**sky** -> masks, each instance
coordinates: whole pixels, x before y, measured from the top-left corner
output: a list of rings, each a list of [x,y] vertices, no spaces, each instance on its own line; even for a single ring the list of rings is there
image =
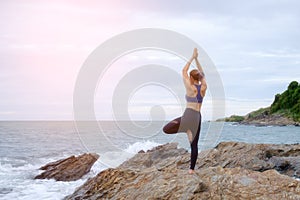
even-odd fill
[[[90,54],[100,45],[114,36],[124,32],[142,28],[156,28],[172,30],[193,39],[204,49],[214,63],[221,78],[225,92],[226,116],[234,114],[244,115],[258,108],[269,106],[272,102],[275,94],[283,92],[291,81],[300,79],[300,14],[299,10],[300,2],[296,0],[269,0],[253,1],[235,0],[219,1],[215,0],[209,1],[200,0],[188,1],[170,0],[162,1],[140,1],[136,0],[120,1],[113,0],[87,1],[22,1],[13,0],[9,1],[0,1],[0,107],[0,120],[70,120],[74,119],[73,100],[73,94],[77,77],[83,64]],[[113,63],[99,82],[95,93],[94,106],[97,119],[111,119],[115,116],[112,112],[112,99],[114,88],[122,78],[131,70],[144,64],[162,64],[171,66],[180,73],[185,61],[163,52],[148,51],[146,52],[134,52],[121,58]],[[166,117],[171,118],[181,115],[182,110],[173,94],[158,85],[138,87],[132,94],[128,105],[128,110],[131,117],[138,120],[149,119],[151,107],[161,104],[166,110]],[[211,101],[209,87],[208,93],[202,109],[204,119],[210,120],[211,116]]]

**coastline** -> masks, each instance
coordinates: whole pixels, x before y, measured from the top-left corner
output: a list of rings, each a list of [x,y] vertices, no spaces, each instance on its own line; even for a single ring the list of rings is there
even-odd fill
[[[265,115],[264,114],[253,117],[249,116],[249,114],[245,116],[241,116],[233,115],[229,117],[223,118],[225,119],[219,119],[215,121],[233,122],[244,125],[264,126],[300,126],[300,122],[297,122],[289,118],[279,114]]]
[[[240,124],[250,125],[261,126],[300,126],[300,122],[297,122],[289,118],[282,115],[269,115],[265,116],[260,116],[252,118],[245,118],[242,122],[241,120]]]
[[[218,121],[233,122],[237,122],[243,124],[261,126],[287,126],[289,125],[300,126],[300,84],[296,81],[292,81],[284,92],[280,94],[276,94],[273,103],[268,107],[259,109],[251,112],[244,116],[232,115],[232,116],[217,120]]]

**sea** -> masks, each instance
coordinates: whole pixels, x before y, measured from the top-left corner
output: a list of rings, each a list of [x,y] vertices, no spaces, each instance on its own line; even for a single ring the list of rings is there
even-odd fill
[[[186,134],[182,133],[167,135],[162,132],[162,127],[165,122],[156,122],[138,121],[134,122],[124,121],[120,122],[110,121],[88,122],[62,121],[0,121],[0,200],[7,200],[17,199],[28,200],[57,200],[62,199],[66,196],[71,194],[89,178],[108,168],[117,166],[128,159],[141,150],[148,150],[156,146],[170,142],[177,142],[180,147],[190,150],[188,140]],[[199,143],[199,151],[213,147],[222,141],[237,141],[251,143],[262,143],[289,144],[300,143],[300,127],[290,126],[266,126],[260,127],[249,125],[241,125],[233,123],[203,121],[201,129],[201,135]],[[79,155],[86,152],[92,152],[97,153],[101,156],[96,163],[92,167],[90,172],[79,180],[75,181],[67,182],[51,180],[35,180],[34,177],[42,172],[39,168],[44,165],[51,162],[74,155]]]

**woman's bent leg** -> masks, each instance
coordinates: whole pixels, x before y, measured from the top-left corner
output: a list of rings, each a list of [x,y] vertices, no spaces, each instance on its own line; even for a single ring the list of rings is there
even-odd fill
[[[179,128],[181,120],[181,117],[179,117],[175,119],[170,122],[163,127],[163,132],[167,134],[171,134],[178,133]]]

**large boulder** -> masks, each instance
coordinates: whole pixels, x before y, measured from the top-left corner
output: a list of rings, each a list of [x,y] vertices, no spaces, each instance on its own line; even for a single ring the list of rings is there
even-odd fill
[[[76,157],[74,156],[73,156],[50,163],[40,168],[40,170],[47,170],[34,178],[37,179],[52,179],[52,178],[58,181],[75,181],[79,179],[84,175],[88,173],[93,165],[97,160],[100,156],[96,154],[86,153]]]

